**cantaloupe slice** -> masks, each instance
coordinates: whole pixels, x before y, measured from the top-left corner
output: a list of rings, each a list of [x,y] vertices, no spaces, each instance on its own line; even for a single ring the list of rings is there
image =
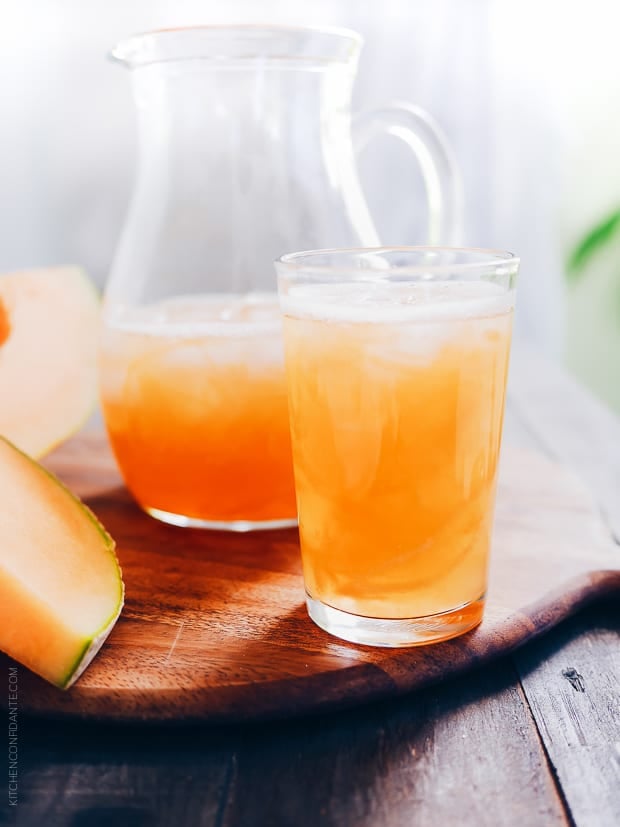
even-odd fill
[[[124,589],[113,541],[91,512],[52,475],[6,440],[0,437],[0,649],[59,687],[67,688],[81,675],[103,643],[118,617],[123,605]]]
[[[31,455],[38,458],[79,429],[95,407],[97,396],[97,356],[99,321],[99,300],[96,290],[84,272],[76,267],[31,270],[0,275],[0,434]]]

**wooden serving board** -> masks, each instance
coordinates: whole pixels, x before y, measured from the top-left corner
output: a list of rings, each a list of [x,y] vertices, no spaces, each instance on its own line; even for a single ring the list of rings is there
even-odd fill
[[[343,643],[318,629],[306,615],[296,530],[236,535],[165,526],[142,513],[125,491],[102,434],[90,432],[71,440],[48,459],[47,465],[83,497],[117,541],[126,587],[126,605],[121,617],[98,657],[72,689],[62,692],[23,669],[20,679],[20,706],[23,711],[54,716],[114,721],[192,721],[227,722],[310,713],[399,694],[463,671],[510,650],[541,633],[598,596],[620,590],[620,560],[588,494],[571,474],[537,454],[506,447],[502,462],[488,601],[483,624],[469,634],[440,644],[409,649],[379,649]]]

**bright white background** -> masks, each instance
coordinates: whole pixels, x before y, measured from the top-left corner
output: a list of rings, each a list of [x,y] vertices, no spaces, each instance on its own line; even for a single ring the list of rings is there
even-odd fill
[[[127,73],[104,59],[113,43],[131,33],[165,26],[217,22],[264,22],[343,25],[359,30],[366,38],[355,95],[356,108],[371,107],[393,99],[409,100],[431,111],[453,144],[464,177],[466,213],[465,244],[502,247],[517,251],[523,259],[517,325],[519,335],[555,355],[564,349],[565,328],[563,263],[567,247],[620,193],[617,145],[620,141],[620,99],[608,100],[615,81],[609,72],[618,3],[597,0],[586,2],[483,0],[235,0],[4,0],[0,41],[0,100],[3,126],[0,130],[0,271],[19,267],[71,262],[84,265],[101,285],[105,280],[130,193],[135,157],[134,118]],[[363,181],[385,243],[413,243],[420,228],[420,181],[406,150],[395,143],[374,146],[362,159]]]

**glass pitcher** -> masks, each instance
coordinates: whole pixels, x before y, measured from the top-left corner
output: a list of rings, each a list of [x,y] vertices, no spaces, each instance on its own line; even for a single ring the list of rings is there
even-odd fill
[[[360,35],[347,30],[249,26],[209,26],[159,31],[136,36],[119,44],[111,55],[131,70],[138,117],[139,147],[138,170],[133,197],[106,290],[101,355],[101,397],[109,438],[128,487],[140,505],[153,516],[175,525],[242,530],[295,524],[296,514],[280,326],[273,259],[286,252],[321,247],[380,245],[358,178],[354,151],[382,130],[401,138],[412,148],[421,169],[428,203],[428,238],[402,242],[455,243],[460,219],[459,180],[447,143],[425,113],[405,104],[351,118],[351,95],[361,43]]]

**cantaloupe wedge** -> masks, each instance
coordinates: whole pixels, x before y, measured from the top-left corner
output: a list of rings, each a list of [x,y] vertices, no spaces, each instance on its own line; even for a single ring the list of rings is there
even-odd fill
[[[118,617],[123,605],[124,589],[113,541],[91,512],[52,475],[6,440],[0,437],[0,649],[49,681],[65,689],[79,677],[99,650]]]
[[[96,290],[83,271],[76,267],[31,270],[0,275],[0,433],[30,455],[39,457],[79,429],[95,407],[97,396],[97,356],[99,321],[99,302]]]

